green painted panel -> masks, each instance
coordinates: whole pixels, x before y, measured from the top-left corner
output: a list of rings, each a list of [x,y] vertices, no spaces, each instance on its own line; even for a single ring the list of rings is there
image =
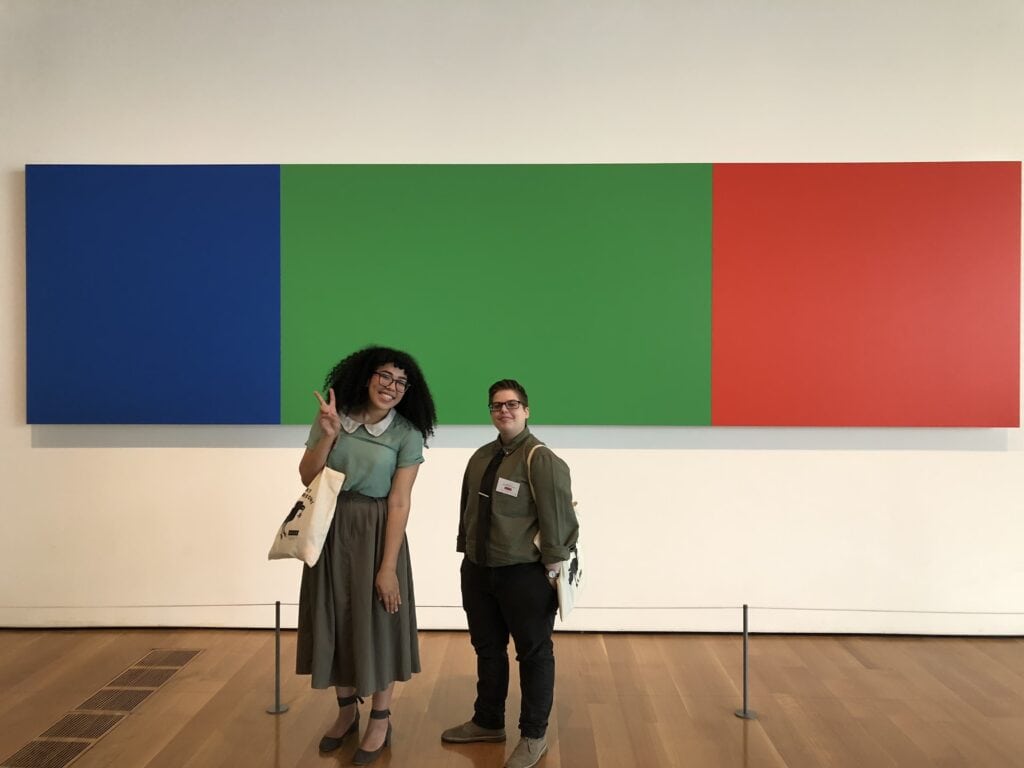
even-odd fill
[[[519,378],[531,396],[531,421],[540,424],[611,425],[706,425],[710,424],[711,286],[711,165],[638,165],[282,166],[282,422],[308,423],[316,411],[312,393],[337,359],[363,345],[377,343],[405,349],[420,361],[434,394],[441,423],[487,424],[486,389],[496,378]]]

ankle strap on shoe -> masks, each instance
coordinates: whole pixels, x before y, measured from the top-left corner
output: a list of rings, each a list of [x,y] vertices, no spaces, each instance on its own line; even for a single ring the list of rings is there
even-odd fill
[[[352,696],[340,697],[342,696],[337,697],[338,705],[339,707],[343,707],[348,706],[354,704],[358,701],[360,704],[364,702],[363,698],[356,695],[350,695]]]
[[[390,709],[386,709],[382,710],[371,709],[370,714],[370,719],[387,719],[390,715]]]

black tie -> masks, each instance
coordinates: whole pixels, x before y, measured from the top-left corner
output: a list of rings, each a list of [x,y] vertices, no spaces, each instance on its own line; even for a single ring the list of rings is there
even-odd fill
[[[496,477],[499,466],[506,455],[504,449],[499,449],[484,471],[479,488],[478,513],[476,544],[476,553],[477,565],[483,566],[487,565],[487,545],[490,531],[492,496],[496,483]]]

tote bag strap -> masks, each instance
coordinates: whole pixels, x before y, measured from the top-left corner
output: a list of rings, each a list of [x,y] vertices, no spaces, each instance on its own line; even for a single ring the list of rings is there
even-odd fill
[[[533,499],[536,500],[536,495],[534,491],[534,487],[532,481],[532,473],[531,468],[533,455],[538,448],[545,447],[544,443],[538,443],[531,448],[527,456],[526,462],[527,466],[528,483],[529,483]]]

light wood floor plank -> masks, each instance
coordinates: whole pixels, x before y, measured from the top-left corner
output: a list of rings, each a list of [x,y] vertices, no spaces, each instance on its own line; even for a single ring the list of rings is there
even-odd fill
[[[557,675],[556,698],[549,731],[550,750],[539,768],[603,768],[607,766],[763,767],[768,768],[965,766],[1021,766],[1024,753],[1024,642],[1018,639],[757,636],[751,637],[750,704],[760,718],[745,722],[732,714],[742,705],[742,644],[737,636],[644,634],[560,633],[556,635]],[[195,648],[203,651],[75,762],[73,768],[174,768],[338,766],[348,764],[358,743],[350,739],[339,752],[323,757],[316,748],[337,712],[332,691],[311,691],[307,678],[293,675],[295,634],[285,631],[282,643],[282,697],[290,712],[275,717],[264,712],[273,700],[273,634],[263,630],[0,630],[0,760],[14,753],[154,648]],[[442,745],[440,731],[470,718],[475,690],[475,659],[465,632],[422,632],[420,637],[423,672],[395,689],[393,746],[376,765],[436,768],[499,768],[516,742],[519,701],[517,669],[513,660],[506,724],[508,744]]]

